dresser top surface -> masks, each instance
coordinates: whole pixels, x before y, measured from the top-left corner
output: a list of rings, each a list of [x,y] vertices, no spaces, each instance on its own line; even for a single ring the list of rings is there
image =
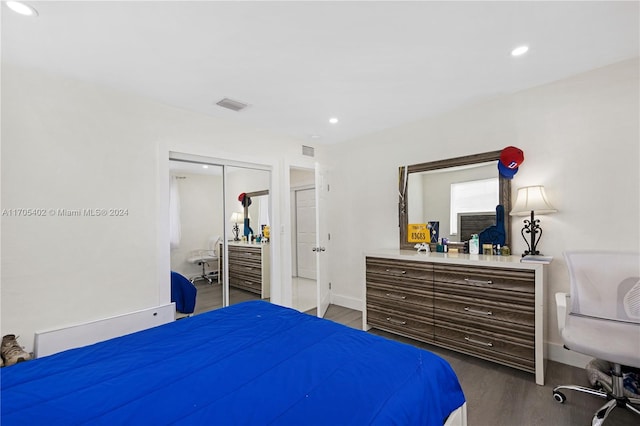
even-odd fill
[[[544,264],[538,263],[529,263],[521,262],[521,256],[497,256],[451,253],[418,252],[414,250],[386,249],[366,251],[364,255],[368,257],[379,257],[391,259],[415,261],[449,264],[457,264],[494,267],[501,267],[518,269],[537,270],[543,270]]]
[[[251,243],[247,242],[241,242],[243,241],[237,242],[233,241],[229,241],[227,242],[228,246],[243,247],[250,247],[257,248],[270,245],[268,244],[270,243],[265,243],[253,242]]]

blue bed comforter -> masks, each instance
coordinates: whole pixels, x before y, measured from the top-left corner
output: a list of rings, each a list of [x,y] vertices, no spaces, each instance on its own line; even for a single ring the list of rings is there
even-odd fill
[[[86,424],[123,425],[169,424],[204,425],[220,424],[353,425],[379,424],[442,425],[449,414],[464,403],[464,397],[456,376],[446,361],[429,352],[262,301],[247,302],[96,344],[1,369],[1,426],[20,425]]]

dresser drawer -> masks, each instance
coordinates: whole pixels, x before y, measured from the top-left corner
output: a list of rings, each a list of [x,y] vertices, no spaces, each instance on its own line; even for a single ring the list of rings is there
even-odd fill
[[[375,301],[379,304],[388,305],[398,309],[414,309],[421,310],[433,308],[433,292],[429,291],[422,291],[410,288],[385,284],[372,283],[367,286],[366,296],[368,301]]]
[[[404,311],[398,311],[391,309],[387,306],[381,306],[374,303],[367,303],[367,321],[370,326],[399,334],[426,342],[433,342],[434,336],[434,327],[432,318],[422,316]]]
[[[260,247],[241,247],[229,246],[229,262],[237,263],[252,264],[260,266],[262,262],[262,256]]]
[[[245,290],[258,294],[262,294],[262,287],[260,279],[256,280],[254,279],[250,279],[240,276],[229,276],[229,285],[233,287],[239,288]]]
[[[434,265],[434,283],[453,284],[465,287],[483,290],[492,290],[514,292],[533,295],[535,292],[535,276],[533,271],[515,270],[509,269],[451,265]]]
[[[399,261],[366,257],[366,271],[367,281],[386,282],[392,283],[403,282],[431,282],[433,278],[433,265],[422,262]]]
[[[481,331],[470,328],[457,326],[453,328],[437,320],[434,328],[435,336],[435,343],[447,347],[473,355],[499,362],[531,372],[535,371],[535,353],[533,341],[530,342],[495,333]]]
[[[511,303],[533,309],[535,297],[535,281],[533,272],[492,268],[477,268],[462,266],[446,266],[436,265],[434,269],[434,291],[439,293],[471,297],[480,297],[498,302]]]
[[[262,270],[261,265],[254,265],[242,263],[229,263],[229,272],[230,277],[237,276],[243,276],[255,279],[260,281],[262,274]]]
[[[477,297],[471,297],[448,294],[449,293],[434,292],[435,310],[436,314],[441,314],[459,318],[468,321],[477,321],[481,322],[485,320],[496,321],[505,327],[522,326],[532,330],[535,324],[535,312],[533,304],[504,303]]]
[[[495,333],[514,338],[533,345],[535,338],[535,327],[532,325],[526,325],[514,323],[508,323],[491,318],[472,315],[465,313],[464,315],[456,312],[442,309],[438,309],[438,301],[436,301],[436,307],[434,311],[434,318],[438,323],[445,324],[451,328],[461,328],[483,332]]]

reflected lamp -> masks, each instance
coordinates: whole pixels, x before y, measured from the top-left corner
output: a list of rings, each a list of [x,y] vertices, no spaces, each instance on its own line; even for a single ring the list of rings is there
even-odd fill
[[[523,187],[518,189],[516,200],[511,212],[510,216],[526,216],[530,215],[530,219],[524,219],[524,225],[521,231],[521,234],[528,248],[523,254],[523,256],[530,255],[540,255],[541,253],[537,250],[537,246],[542,234],[542,230],[539,219],[535,219],[535,214],[545,214],[557,212],[557,210],[551,205],[547,199],[545,191],[542,185]]]
[[[244,214],[241,212],[233,212],[230,221],[233,225],[232,231],[234,235],[234,241],[239,241],[239,228],[238,224],[244,222]]]

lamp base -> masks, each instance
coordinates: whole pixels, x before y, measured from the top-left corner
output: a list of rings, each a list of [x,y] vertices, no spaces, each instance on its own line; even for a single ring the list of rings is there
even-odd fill
[[[541,254],[536,247],[541,237],[542,229],[539,225],[539,219],[534,219],[534,212],[532,209],[531,213],[530,220],[524,219],[524,225],[521,231],[521,234],[527,245],[527,248],[522,255],[523,257],[529,255],[541,255]],[[530,234],[530,242],[525,235],[525,234]]]

